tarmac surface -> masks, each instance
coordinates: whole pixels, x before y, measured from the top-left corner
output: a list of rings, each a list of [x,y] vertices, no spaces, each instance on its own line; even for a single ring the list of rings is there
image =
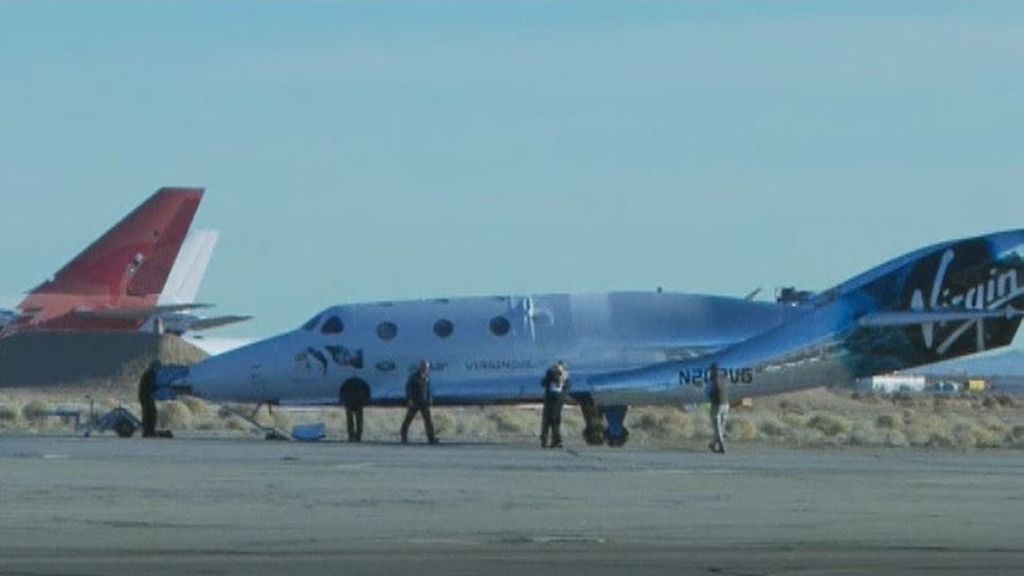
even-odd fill
[[[424,445],[260,442],[247,440],[0,437],[0,574],[372,574],[772,574],[1021,574],[1024,569],[1024,453],[1013,451],[962,453],[894,450],[831,451],[744,447],[722,456],[688,451],[648,451],[636,446],[623,449],[546,450],[524,445],[466,444]]]

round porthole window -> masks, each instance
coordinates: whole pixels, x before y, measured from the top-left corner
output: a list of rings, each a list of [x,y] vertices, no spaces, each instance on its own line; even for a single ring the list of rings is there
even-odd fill
[[[377,335],[382,340],[391,340],[397,336],[397,326],[391,322],[381,322],[377,328]]]
[[[489,325],[492,333],[498,336],[503,336],[507,334],[511,327],[510,322],[503,316],[497,316],[492,318]]]
[[[446,319],[440,319],[434,323],[433,328],[434,334],[440,338],[447,338],[453,334],[454,326],[452,322]]]

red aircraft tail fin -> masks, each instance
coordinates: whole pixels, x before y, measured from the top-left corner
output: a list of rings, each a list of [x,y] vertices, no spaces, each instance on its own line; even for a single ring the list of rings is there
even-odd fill
[[[162,188],[134,210],[57,272],[53,278],[34,289],[31,294],[108,295],[114,302],[124,295],[135,296],[160,295],[202,198],[203,188]]]

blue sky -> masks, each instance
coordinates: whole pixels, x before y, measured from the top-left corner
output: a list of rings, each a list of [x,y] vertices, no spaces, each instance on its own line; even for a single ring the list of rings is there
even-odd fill
[[[222,230],[221,242],[200,297],[225,312],[252,313],[257,319],[226,334],[264,335],[290,328],[330,303],[445,295],[654,288],[738,295],[788,284],[822,289],[897,254],[950,237],[1021,227],[1024,136],[1024,5],[1019,3],[885,2],[870,3],[476,2],[220,2],[0,2],[0,303],[9,306],[159,186],[202,185],[209,189],[195,224]]]

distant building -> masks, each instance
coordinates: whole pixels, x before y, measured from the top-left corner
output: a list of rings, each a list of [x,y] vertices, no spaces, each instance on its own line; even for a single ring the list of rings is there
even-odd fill
[[[908,392],[921,392],[925,390],[926,386],[926,380],[925,376],[915,375],[893,374],[872,377],[868,381],[869,388],[873,391],[885,393]]]
[[[912,373],[926,376],[931,384],[955,383],[961,392],[988,392],[1024,395],[1024,351],[1017,349],[985,354],[914,368]]]

